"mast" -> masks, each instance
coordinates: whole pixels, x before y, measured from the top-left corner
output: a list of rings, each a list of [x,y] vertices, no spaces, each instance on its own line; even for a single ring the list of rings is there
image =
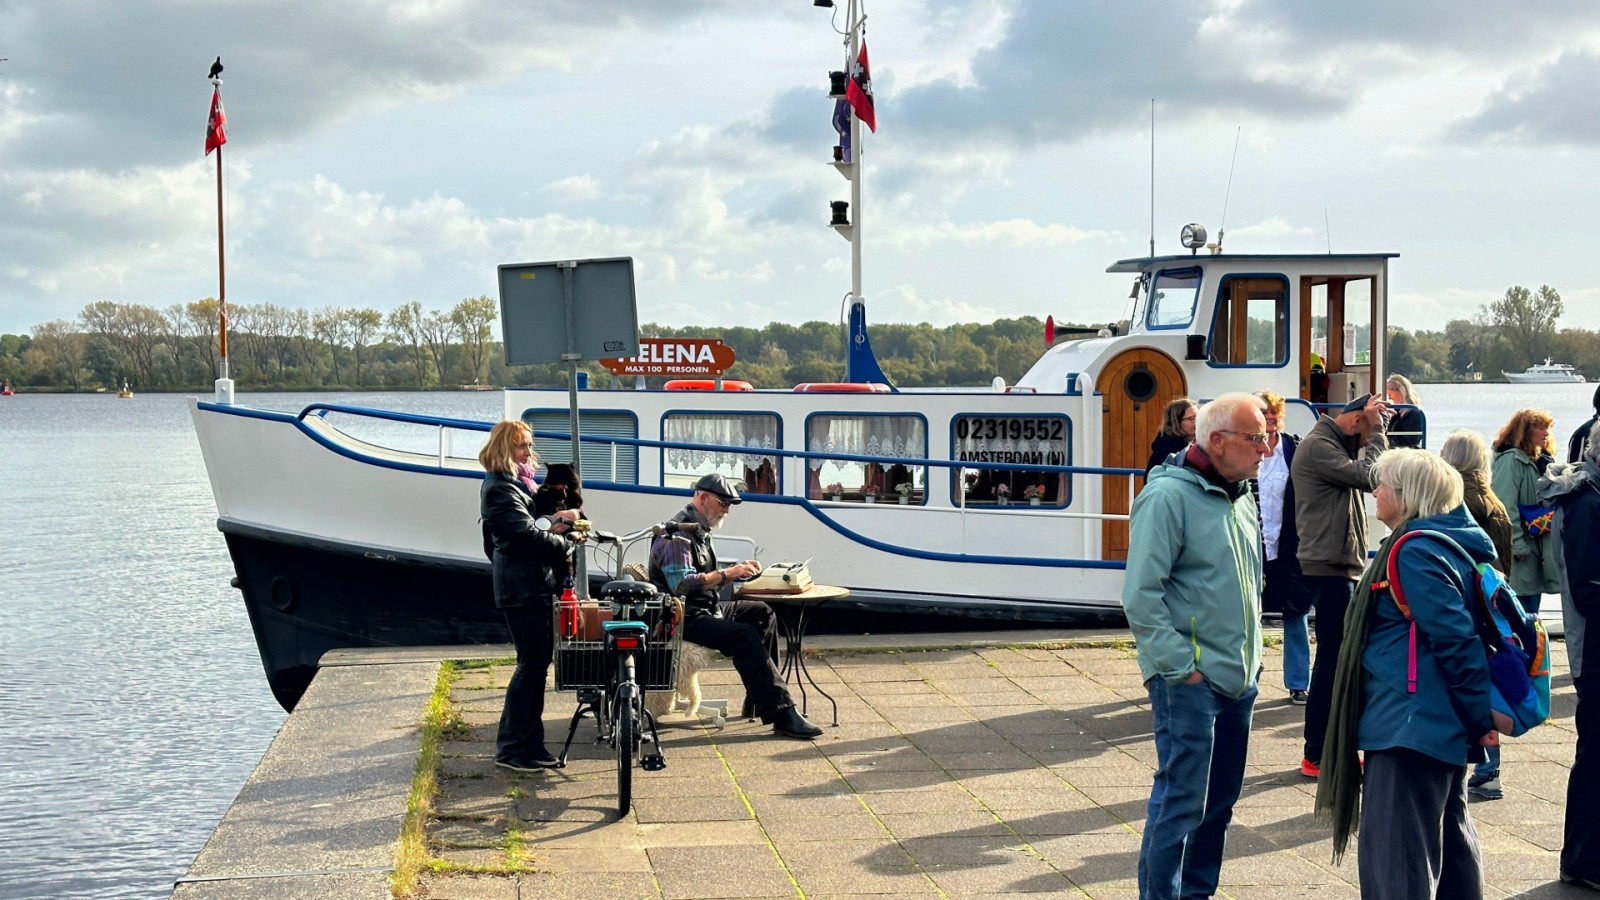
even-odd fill
[[[851,247],[851,287],[852,305],[859,303],[865,306],[862,291],[862,213],[861,199],[863,167],[861,163],[863,153],[860,117],[852,114],[850,118],[851,161],[852,165],[847,175],[851,184],[851,208],[854,214],[853,224],[849,236]],[[861,6],[862,0],[849,0],[847,14],[847,29],[845,71],[850,73],[858,60],[863,20]]]

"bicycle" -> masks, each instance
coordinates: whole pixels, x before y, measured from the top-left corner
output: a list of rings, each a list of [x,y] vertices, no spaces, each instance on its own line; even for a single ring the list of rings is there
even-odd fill
[[[614,555],[615,578],[602,586],[598,603],[588,610],[564,599],[554,607],[554,665],[557,691],[576,691],[578,703],[556,766],[564,769],[579,724],[587,715],[596,719],[597,741],[610,743],[616,759],[619,815],[626,815],[632,800],[632,778],[635,762],[647,772],[666,768],[653,715],[645,707],[647,691],[673,690],[681,641],[682,603],[677,598],[662,595],[650,581],[636,578],[626,565],[627,552],[635,543],[669,533],[691,534],[699,527],[693,523],[665,523],[620,536],[597,530],[588,532],[600,555],[608,545]],[[601,602],[609,608],[610,618],[593,623],[586,621],[586,613],[601,614]]]

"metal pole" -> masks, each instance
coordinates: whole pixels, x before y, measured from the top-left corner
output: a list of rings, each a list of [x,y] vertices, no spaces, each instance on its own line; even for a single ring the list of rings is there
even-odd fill
[[[220,341],[220,377],[227,380],[230,376],[228,359],[227,320],[225,281],[224,191],[223,186],[223,146],[216,147],[217,217],[219,267],[219,319]]]
[[[571,447],[571,462],[576,480],[581,487],[579,407],[577,384],[578,354],[576,345],[573,282],[577,262],[568,261],[556,264],[563,272],[564,304],[566,328],[566,343],[567,351],[562,357],[568,367],[569,420],[569,435]],[[588,572],[584,543],[580,542],[576,547],[574,558],[574,577],[576,594],[580,601],[588,599]]]
[[[861,201],[864,168],[863,161],[862,130],[859,118],[853,111],[850,117],[851,141],[851,207],[854,212],[853,226],[851,230],[851,260],[852,274],[851,289],[853,302],[864,303],[862,292],[862,241],[863,217]],[[850,0],[848,9],[849,35],[846,65],[846,72],[851,72],[859,57],[861,38],[861,23],[858,17],[860,1]]]

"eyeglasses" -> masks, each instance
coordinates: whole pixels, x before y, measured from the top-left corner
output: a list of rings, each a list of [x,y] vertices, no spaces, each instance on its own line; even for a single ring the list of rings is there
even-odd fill
[[[1248,433],[1230,430],[1218,429],[1222,433],[1233,434],[1244,438],[1252,444],[1259,446],[1264,446],[1268,444],[1270,439],[1270,434],[1264,432],[1258,433]]]
[[[723,511],[727,511],[731,509],[732,501],[720,497],[714,494],[711,494],[712,501],[718,505]]]

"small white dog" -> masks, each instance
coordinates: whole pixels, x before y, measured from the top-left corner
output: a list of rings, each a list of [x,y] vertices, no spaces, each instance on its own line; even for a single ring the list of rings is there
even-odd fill
[[[646,708],[660,725],[665,716],[680,711],[696,718],[709,717],[719,729],[725,725],[726,701],[704,701],[698,678],[698,671],[711,662],[713,650],[684,640],[680,649],[674,691],[654,691],[646,695]]]

